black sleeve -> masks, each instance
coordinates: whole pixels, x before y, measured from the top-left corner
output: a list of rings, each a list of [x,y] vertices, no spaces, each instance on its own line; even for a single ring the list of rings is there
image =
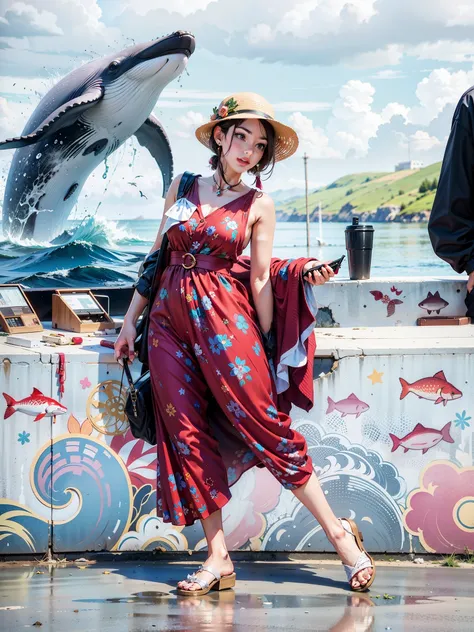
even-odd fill
[[[474,111],[473,94],[471,90],[461,98],[456,109],[450,134],[444,156],[437,190],[428,225],[429,236],[436,255],[451,265],[454,270],[459,273],[466,271],[469,275],[474,269],[474,138],[473,129]]]
[[[149,254],[141,265],[139,271],[139,276],[137,280],[133,285],[137,292],[145,298],[149,299],[155,269],[160,252],[160,248]]]

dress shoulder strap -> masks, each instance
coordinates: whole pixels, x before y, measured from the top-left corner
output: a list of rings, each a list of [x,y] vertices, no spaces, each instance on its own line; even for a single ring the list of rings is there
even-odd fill
[[[255,198],[255,196],[258,191],[259,190],[255,188],[251,188],[249,192],[246,194],[244,194],[245,196],[244,202],[242,206],[242,211],[246,212],[250,209]]]

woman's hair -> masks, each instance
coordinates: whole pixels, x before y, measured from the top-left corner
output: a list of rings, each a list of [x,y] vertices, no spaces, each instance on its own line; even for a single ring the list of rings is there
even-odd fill
[[[261,173],[267,173],[269,178],[273,171],[275,163],[275,133],[274,129],[270,123],[264,119],[258,119],[265,131],[267,141],[266,146],[261,159],[258,164],[247,172],[257,176]],[[221,147],[217,143],[212,132],[209,145],[214,154],[210,160],[210,165],[213,170],[218,170],[225,182],[222,164],[220,160],[220,151]],[[217,124],[222,130],[226,134],[231,127],[235,125],[230,144],[232,144],[236,128],[240,126],[246,119],[241,119],[231,119],[226,121],[222,121]]]

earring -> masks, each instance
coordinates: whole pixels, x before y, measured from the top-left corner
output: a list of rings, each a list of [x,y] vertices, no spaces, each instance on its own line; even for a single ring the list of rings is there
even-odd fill
[[[255,184],[256,185],[258,189],[262,190],[262,182],[260,176],[260,171],[259,164],[257,164],[257,170]]]

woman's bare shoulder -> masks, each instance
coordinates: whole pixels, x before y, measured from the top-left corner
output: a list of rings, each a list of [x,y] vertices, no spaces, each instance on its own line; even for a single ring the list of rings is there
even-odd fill
[[[270,195],[262,191],[258,190],[254,198],[252,206],[257,220],[263,214],[267,215],[275,212],[275,207],[274,202]]]

